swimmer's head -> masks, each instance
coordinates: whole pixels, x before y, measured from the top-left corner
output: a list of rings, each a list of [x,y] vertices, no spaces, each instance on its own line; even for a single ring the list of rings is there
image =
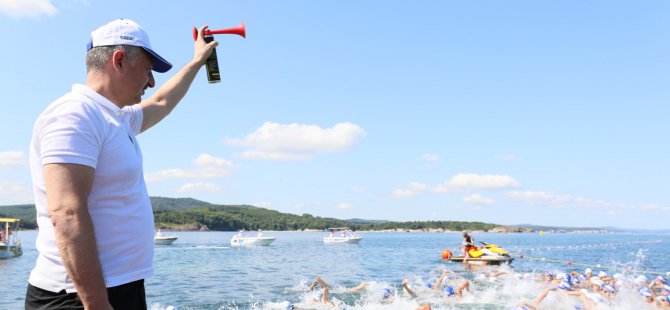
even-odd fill
[[[653,295],[649,288],[645,287],[638,289],[638,293],[639,295],[644,297],[651,298]]]
[[[660,282],[664,284],[668,282],[667,281],[665,277],[659,275],[659,276],[656,277],[655,280],[656,281]]]
[[[449,295],[450,296],[451,296],[455,295],[455,291],[453,287],[448,285],[444,287],[443,291]]]
[[[294,310],[294,305],[289,301],[283,301],[281,304],[282,310]]]
[[[571,282],[572,279],[571,278],[570,274],[566,273],[563,273],[559,278],[559,279],[563,279],[562,280],[567,282]]]
[[[383,291],[383,297],[384,299],[388,298],[392,296],[392,293],[390,289],[388,288],[384,288]]]
[[[640,285],[647,282],[648,280],[648,278],[647,277],[643,275],[639,275],[634,279],[634,283],[637,285]]]
[[[613,293],[616,292],[616,288],[613,285],[609,284],[604,284],[602,287],[605,292]]]
[[[559,289],[564,290],[571,290],[572,288],[572,284],[570,282],[562,281],[558,286]]]

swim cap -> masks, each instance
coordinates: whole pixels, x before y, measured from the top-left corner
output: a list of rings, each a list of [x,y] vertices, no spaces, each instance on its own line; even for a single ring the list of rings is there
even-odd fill
[[[645,287],[643,287],[638,290],[638,294],[645,297],[652,297],[653,294],[652,293],[649,288]]]
[[[658,276],[654,279],[660,282],[665,284],[668,281],[665,278],[665,277],[658,275],[660,276]]]
[[[605,291],[613,293],[616,292],[616,288],[610,284],[605,284],[602,286]]]
[[[600,271],[598,275],[598,277],[606,277],[607,275],[604,271]]]
[[[554,277],[554,273],[550,271],[548,271],[547,273],[546,271],[546,276],[553,277]]]
[[[670,292],[670,285],[667,285],[667,284],[663,286],[662,289],[663,290]]]
[[[585,271],[585,273],[592,273],[592,270],[590,268],[586,268]]]
[[[562,281],[558,286],[559,289],[566,290],[571,290],[572,288],[572,284],[568,282]]]
[[[643,275],[640,275],[635,278],[634,283],[639,285],[640,284],[644,282],[648,281],[648,279],[647,277]]]
[[[294,309],[294,305],[289,301],[283,301],[281,304],[281,308],[282,306],[284,310],[292,310]]]
[[[571,278],[570,274],[566,273],[565,272],[562,276],[562,278],[564,281],[571,282]]]
[[[446,293],[450,296],[454,295],[455,293],[454,288],[452,286],[448,286],[448,285],[443,289],[445,293]]]
[[[383,298],[389,298],[392,294],[391,290],[388,288],[384,288],[383,291]]]

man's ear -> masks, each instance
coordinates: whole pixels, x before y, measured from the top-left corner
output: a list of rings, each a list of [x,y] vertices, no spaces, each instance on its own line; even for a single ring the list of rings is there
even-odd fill
[[[116,50],[112,55],[111,59],[112,63],[112,67],[117,71],[119,71],[123,70],[123,67],[127,65],[127,61],[128,57],[127,56],[123,50]]]

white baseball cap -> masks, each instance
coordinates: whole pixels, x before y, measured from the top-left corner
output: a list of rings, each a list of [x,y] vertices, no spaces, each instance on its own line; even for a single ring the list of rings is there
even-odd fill
[[[91,35],[90,41],[87,46],[87,52],[95,47],[104,46],[128,45],[141,47],[151,55],[153,59],[153,70],[162,73],[166,72],[172,68],[172,64],[152,50],[148,34],[138,24],[131,20],[127,19],[117,19],[106,24],[93,31]]]

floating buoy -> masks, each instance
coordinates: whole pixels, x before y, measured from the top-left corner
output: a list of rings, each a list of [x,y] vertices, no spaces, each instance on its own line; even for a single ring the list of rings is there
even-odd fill
[[[441,258],[444,260],[446,260],[452,257],[452,252],[448,249],[444,249],[446,250],[443,250],[441,254]]]
[[[567,262],[568,265],[572,265],[572,262],[570,261]]]

